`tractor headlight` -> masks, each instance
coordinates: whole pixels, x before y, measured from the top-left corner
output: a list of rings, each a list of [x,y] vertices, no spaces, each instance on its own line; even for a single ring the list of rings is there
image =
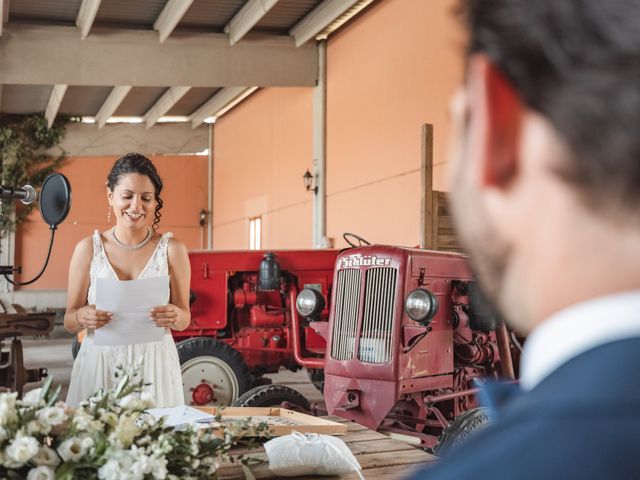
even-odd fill
[[[414,320],[426,324],[430,322],[438,311],[438,303],[437,299],[433,293],[423,288],[419,288],[412,291],[407,297],[405,303],[405,310],[409,317]]]
[[[314,289],[308,288],[303,288],[298,295],[296,301],[296,309],[301,316],[308,318],[317,318],[324,308],[325,302],[321,293]]]

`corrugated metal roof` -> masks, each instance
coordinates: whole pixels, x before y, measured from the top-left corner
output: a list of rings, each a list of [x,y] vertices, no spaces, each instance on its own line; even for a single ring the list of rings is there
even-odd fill
[[[99,26],[107,26],[112,27],[117,26],[123,28],[138,28],[153,29],[153,24],[164,8],[168,0],[102,0],[95,19],[94,25]]]
[[[39,23],[45,22],[50,23],[60,23],[74,25],[79,11],[82,0],[50,0],[46,1],[40,0],[13,0],[9,2],[9,22],[13,21],[21,23],[30,23],[34,22]]]
[[[182,30],[195,29],[199,30],[205,28],[209,31],[214,32],[222,32],[224,27],[243,6],[246,0],[195,0],[187,12],[183,17],[177,29]]]
[[[221,89],[219,88],[210,88],[194,87],[189,90],[167,113],[166,115],[186,116],[191,114],[201,106]]]
[[[113,115],[116,116],[142,116],[147,112],[168,89],[163,87],[133,87]]]
[[[2,97],[2,113],[13,114],[22,114],[39,113],[44,112],[47,106],[53,87],[49,85],[11,85],[7,84],[3,86]]]
[[[60,113],[75,116],[94,116],[99,110],[111,91],[113,87],[77,86],[69,86],[67,89],[59,110]]]
[[[257,30],[270,31],[280,34],[287,34],[290,29],[323,1],[321,0],[280,0],[258,23],[254,28]]]

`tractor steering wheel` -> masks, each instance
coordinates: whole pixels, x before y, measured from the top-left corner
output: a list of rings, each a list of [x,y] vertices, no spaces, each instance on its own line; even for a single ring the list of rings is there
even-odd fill
[[[346,242],[348,244],[353,248],[360,247],[364,245],[371,245],[370,242],[355,234],[347,232],[343,234],[343,238]],[[357,239],[358,244],[354,243]]]

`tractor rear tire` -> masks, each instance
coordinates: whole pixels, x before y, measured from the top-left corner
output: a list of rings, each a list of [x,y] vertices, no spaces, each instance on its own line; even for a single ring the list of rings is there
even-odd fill
[[[241,395],[249,389],[251,378],[248,368],[242,356],[239,352],[228,345],[208,337],[196,337],[179,342],[177,346],[183,381],[183,388],[186,405],[202,406],[206,405],[229,406]]]
[[[489,420],[488,410],[484,407],[477,407],[468,410],[457,417],[442,433],[434,449],[434,453],[438,456],[446,455],[456,449],[478,430],[486,426]]]
[[[322,393],[324,388],[324,369],[307,369],[307,374],[309,379],[314,386]]]
[[[237,399],[233,406],[238,407],[280,407],[284,401],[304,411],[310,411],[311,406],[309,400],[297,391],[287,386],[275,384],[277,385],[264,385],[256,387],[248,391]]]

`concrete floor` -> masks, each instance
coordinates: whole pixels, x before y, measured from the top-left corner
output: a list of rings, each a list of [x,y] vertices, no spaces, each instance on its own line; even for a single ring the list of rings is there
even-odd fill
[[[54,384],[62,386],[60,398],[64,400],[68,389],[73,361],[71,350],[72,337],[60,332],[56,328],[56,334],[52,338],[22,339],[25,363],[28,368],[38,368],[45,367],[54,380]],[[282,370],[276,374],[268,375],[273,383],[284,384],[300,392],[312,402],[318,403],[322,402],[322,395],[309,381],[305,370],[301,369],[297,372],[291,372],[287,370]],[[40,384],[29,384],[25,387],[25,391],[36,387]]]

